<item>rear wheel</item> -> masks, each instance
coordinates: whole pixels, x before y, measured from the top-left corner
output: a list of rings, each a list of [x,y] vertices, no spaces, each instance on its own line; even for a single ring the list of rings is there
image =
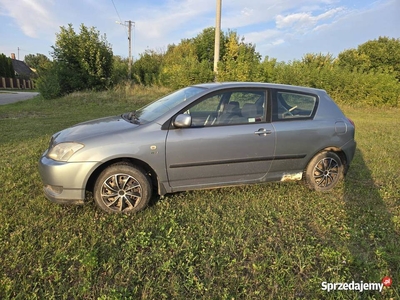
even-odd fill
[[[94,199],[98,207],[107,212],[114,213],[129,213],[139,211],[143,209],[148,205],[152,192],[151,182],[146,174],[140,169],[129,164],[114,164],[102,171],[96,181],[94,188]]]
[[[305,174],[305,180],[308,187],[317,191],[328,191],[334,188],[339,182],[343,178],[344,172],[344,166],[340,158],[336,153],[332,152],[325,151],[319,153],[311,160],[306,169]]]

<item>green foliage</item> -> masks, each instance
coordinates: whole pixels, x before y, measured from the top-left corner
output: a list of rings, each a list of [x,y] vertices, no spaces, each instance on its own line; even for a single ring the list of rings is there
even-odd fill
[[[24,60],[25,62],[29,67],[38,71],[48,68],[48,67],[51,62],[49,58],[46,55],[38,53],[36,55],[34,54],[30,54],[26,55]]]
[[[194,38],[188,41],[194,44],[195,48],[195,52],[197,56],[199,62],[203,62],[205,61],[209,63],[210,70],[213,70],[214,55],[215,41],[215,27],[210,27],[205,29],[199,34]],[[225,34],[221,30],[220,35],[220,60],[225,56],[227,47],[226,47],[228,42],[229,36]]]
[[[113,56],[113,63],[111,79],[111,83],[114,85],[119,83],[127,79],[128,77],[128,60],[126,57],[125,59],[120,57],[121,56]]]
[[[244,38],[240,39],[236,32],[229,32],[227,42],[225,46],[226,48],[226,52],[218,66],[218,72],[217,77],[218,81],[260,81],[262,72],[260,63],[261,55],[255,51],[255,46],[250,43],[245,43]]]
[[[75,72],[67,63],[61,61],[57,61],[52,63],[42,72],[43,74],[37,81],[37,86],[39,91],[45,99],[57,98],[66,94],[72,93],[77,90],[81,90],[85,89],[85,87]]]
[[[169,87],[176,88],[182,87],[190,84],[213,81],[215,75],[213,72],[215,28],[207,28],[193,39],[186,40],[182,40],[179,45],[170,45],[162,61],[162,68],[160,76],[161,83]],[[239,38],[235,31],[227,34],[221,33],[221,39],[219,72],[217,78],[220,81],[256,81],[260,80],[262,72],[260,65],[261,56],[255,50],[255,45],[244,43],[243,37],[239,42]]]
[[[13,78],[15,77],[15,73],[13,67],[11,58],[7,57],[3,52],[1,55],[0,53],[0,77]]]
[[[0,55],[0,76],[3,77],[7,77],[5,76],[7,71],[6,70],[6,57],[3,53],[1,54]]]
[[[193,84],[211,81],[213,77],[213,72],[209,69],[209,65],[207,61],[199,62],[197,56],[194,44],[188,41],[187,41],[176,46],[174,45],[170,46],[165,55],[160,76],[160,82],[166,86],[171,88],[176,89]]]
[[[173,88],[178,88],[189,84],[212,81],[214,78],[213,71],[214,51],[215,29],[211,27],[205,29],[193,39],[183,39],[179,45],[170,45],[166,53],[162,53],[152,50],[146,50],[134,64],[133,69],[134,78],[135,82],[146,85],[151,85],[160,83]],[[221,31],[221,36],[220,59],[225,55],[228,37]]]
[[[15,78],[15,73],[12,62],[11,58],[8,58],[7,61],[6,72],[7,70],[6,74],[11,78]]]
[[[342,67],[350,70],[363,71],[368,71],[371,67],[371,63],[369,58],[366,54],[362,53],[360,53],[355,49],[350,49],[340,53],[338,57],[338,64]]]
[[[217,81],[250,81],[271,82],[312,87],[324,89],[337,101],[354,105],[383,106],[395,107],[400,105],[400,85],[398,81],[399,77],[400,51],[399,39],[380,38],[376,41],[371,41],[359,46],[357,50],[352,49],[342,52],[336,60],[331,54],[305,54],[301,60],[297,60],[287,63],[282,62],[278,63],[276,59],[267,57],[261,62],[261,56],[251,43],[245,43],[244,38],[239,37],[236,32],[231,31],[226,34],[221,32],[221,58],[219,63],[217,76],[213,75],[214,45],[215,28],[207,28],[194,38],[183,40],[177,45],[170,45],[165,53],[159,53],[148,49],[135,63],[133,69],[135,83],[146,85],[161,84],[167,87],[175,89],[192,84],[213,81],[215,76]]]
[[[302,61],[303,64],[309,67],[314,68],[319,70],[327,66],[329,69],[334,61],[334,57],[330,54],[324,55],[320,53],[321,54],[313,54],[309,53],[305,55],[304,54]]]
[[[400,39],[391,39],[384,37],[364,43],[357,48],[344,51],[336,59],[330,54],[305,54],[302,59],[286,63],[267,56],[261,62],[261,56],[256,50],[255,44],[247,43],[233,31],[221,34],[220,61],[218,67],[218,74],[213,73],[215,28],[211,27],[205,29],[194,38],[182,40],[178,45],[169,45],[166,52],[147,50],[135,61],[132,68],[133,82],[147,86],[162,85],[168,88],[176,89],[193,84],[214,81],[250,81],[271,82],[314,87],[324,89],[337,101],[355,105],[384,106],[396,107],[400,105]],[[75,33],[71,24],[66,28],[62,27],[55,44],[53,53],[54,63],[47,62],[40,72],[42,76],[38,83],[39,89],[46,98],[57,97],[73,91],[88,89],[100,89],[123,82],[127,77],[128,61],[119,57],[112,57],[112,51],[104,36],[100,37],[99,32],[92,28],[88,29],[82,23],[80,34]],[[28,61],[45,60],[40,54],[27,57]]]
[[[164,58],[164,54],[153,50],[147,50],[142,54],[141,54],[139,59],[134,62],[133,69],[134,79],[136,83],[142,84],[148,86],[155,85],[153,84],[158,84],[162,65]]]
[[[50,67],[45,70],[45,75],[39,77],[36,81],[36,85],[40,93],[44,99],[52,99],[57,98],[63,95],[65,93],[61,90],[61,86],[60,84],[62,80],[58,74],[59,72],[58,67],[60,63],[53,63]]]
[[[302,61],[294,61],[288,64],[284,63],[275,64],[273,71],[272,82],[294,85],[306,86],[325,89],[332,98],[339,102],[346,103],[357,106],[386,106],[395,107],[400,105],[400,85],[392,72],[381,70],[371,70],[367,72],[364,70],[347,68],[342,65],[330,55],[314,54],[306,54]]]
[[[390,39],[387,37],[379,37],[377,40],[369,41],[363,44],[358,47],[358,51],[362,54],[368,56],[371,64],[370,68],[376,71],[381,70],[391,72],[393,71],[397,73],[398,78],[400,78],[400,39]]]
[[[260,81],[269,82],[275,82],[275,69],[277,65],[277,60],[274,58],[270,59],[267,55],[264,60],[261,64],[260,67],[260,71],[261,75]]]
[[[100,33],[94,27],[88,28],[82,24],[80,27],[80,34],[76,33],[70,23],[67,28],[62,26],[60,32],[56,36],[56,44],[52,46],[53,50],[52,56],[54,61],[52,66],[41,76],[39,87],[39,91],[48,97],[51,95],[58,96],[64,95],[73,91],[77,91],[87,89],[103,89],[108,86],[112,74],[113,60],[113,55],[111,46],[107,41],[105,35],[100,37]],[[49,93],[45,91],[52,91]]]
[[[393,75],[386,72],[370,71],[368,73],[354,72],[347,71],[340,68],[335,68],[333,71],[326,74],[327,79],[325,86],[322,86],[335,100],[357,106],[381,106],[396,107],[400,106],[400,85],[396,78]]]
[[[352,49],[341,52],[338,57],[340,65],[344,67],[368,72],[372,70],[375,72],[380,71],[390,73],[394,73],[397,79],[400,81],[400,39],[391,39],[387,37],[380,37],[376,40],[368,41],[366,43],[359,45],[357,49]]]

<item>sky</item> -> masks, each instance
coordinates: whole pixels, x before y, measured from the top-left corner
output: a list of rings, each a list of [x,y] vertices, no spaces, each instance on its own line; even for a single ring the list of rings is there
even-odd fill
[[[128,29],[125,22],[130,20],[135,23],[132,32],[132,52],[134,61],[147,49],[165,52],[169,44],[178,44],[183,39],[195,37],[206,28],[215,26],[216,12],[216,0],[38,0],[0,0],[0,53],[10,56],[14,52],[17,59],[23,60],[25,55],[41,53],[51,58],[51,51],[61,26],[67,27],[70,23],[78,34],[81,23],[88,27],[95,27],[101,34],[105,34],[108,42],[112,45],[114,55],[119,55],[125,58],[129,55]],[[288,62],[301,59],[307,53],[332,54],[335,58],[341,52],[382,36],[393,38],[400,38],[400,0],[222,0],[221,29],[225,32],[233,30],[248,43],[256,44],[256,50],[264,57],[275,58],[279,61]]]

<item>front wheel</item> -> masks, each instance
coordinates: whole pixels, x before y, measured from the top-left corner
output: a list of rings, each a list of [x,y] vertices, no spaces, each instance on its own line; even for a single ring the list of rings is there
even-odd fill
[[[344,173],[344,166],[340,158],[336,153],[324,151],[317,154],[310,162],[307,167],[305,171],[305,180],[308,187],[317,191],[328,191],[334,188],[343,177]]]
[[[94,188],[94,200],[98,207],[107,212],[112,213],[128,213],[140,211],[148,205],[152,192],[151,182],[146,174],[140,169],[128,164],[114,164],[102,171],[96,181]]]

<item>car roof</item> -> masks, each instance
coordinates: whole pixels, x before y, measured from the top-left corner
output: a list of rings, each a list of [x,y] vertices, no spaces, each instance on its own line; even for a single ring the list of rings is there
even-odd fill
[[[316,93],[321,92],[326,93],[326,91],[322,89],[313,88],[309,87],[298,86],[282,84],[271,83],[253,82],[214,82],[210,83],[206,83],[193,85],[195,86],[202,87],[208,89],[215,89],[215,90],[227,88],[270,88],[290,90],[303,92]]]

